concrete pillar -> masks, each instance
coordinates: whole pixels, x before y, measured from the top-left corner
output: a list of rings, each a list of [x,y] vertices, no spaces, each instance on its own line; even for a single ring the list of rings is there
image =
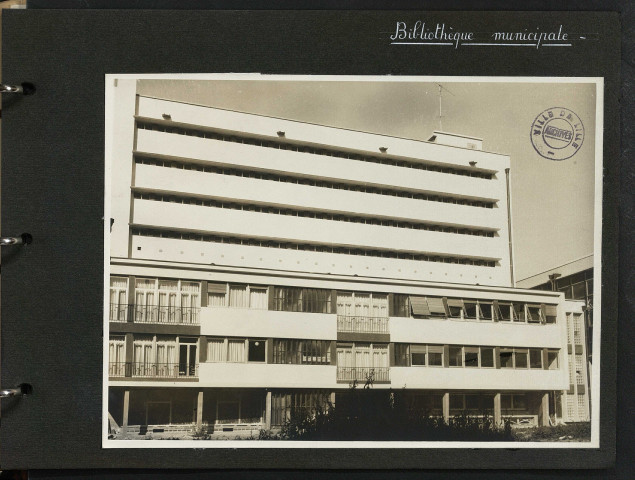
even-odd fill
[[[450,396],[449,392],[445,392],[443,396],[442,403],[443,417],[445,424],[449,423],[450,411]]]
[[[124,393],[123,406],[122,434],[123,433],[125,433],[127,429],[128,425],[129,415],[129,411],[130,391],[125,389]]]
[[[196,429],[199,431],[202,427],[203,405],[204,393],[203,391],[199,391],[198,394],[197,402],[196,415]]]
[[[201,307],[207,307],[208,305],[208,282],[206,281],[202,281],[201,284],[201,288],[200,299]]]
[[[549,426],[549,396],[548,392],[544,392],[541,396],[541,400],[539,408],[538,418],[538,422],[540,426]]]
[[[126,333],[125,336],[125,371],[124,375],[127,377],[131,377],[134,368],[133,364],[134,356],[134,335],[131,333]]]
[[[501,396],[500,392],[495,394],[494,399],[494,422],[496,426],[500,426],[502,421],[501,408]]]
[[[266,393],[265,412],[265,429],[269,430],[270,428],[271,430],[272,412],[272,393],[269,389]]]

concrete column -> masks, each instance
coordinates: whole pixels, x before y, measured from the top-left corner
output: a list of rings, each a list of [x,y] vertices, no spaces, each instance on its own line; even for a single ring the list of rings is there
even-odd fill
[[[125,333],[125,369],[124,373],[125,377],[131,377],[133,372],[134,350],[134,337],[132,333]]]
[[[202,281],[201,284],[201,294],[200,292],[201,307],[207,307],[208,305],[208,282],[206,281]]]
[[[549,396],[548,392],[544,392],[541,396],[541,400],[539,408],[538,421],[540,426],[549,426]]]
[[[197,401],[196,416],[196,429],[199,430],[202,428],[202,424],[203,406],[204,392],[199,390],[198,395]]]
[[[124,393],[123,406],[122,434],[123,433],[125,433],[128,427],[129,413],[130,391],[125,389]]]
[[[331,344],[330,365],[336,365],[337,363],[337,342],[334,340],[333,341],[332,339]]]
[[[269,430],[271,428],[272,414],[272,393],[269,389],[266,393],[265,412],[265,429]]]
[[[127,316],[127,322],[134,323],[135,309],[135,300],[136,296],[135,292],[136,284],[136,276],[129,276],[129,286],[128,290],[129,294],[127,301],[128,305]]]
[[[273,342],[273,338],[267,338],[265,342],[266,344],[266,363],[269,364],[273,364],[274,362],[274,353]]]
[[[443,417],[445,424],[449,423],[450,411],[450,396],[449,392],[445,392],[443,396],[442,403]]]
[[[494,397],[494,422],[496,426],[500,426],[502,421],[501,408],[501,395],[500,393],[496,393]]]

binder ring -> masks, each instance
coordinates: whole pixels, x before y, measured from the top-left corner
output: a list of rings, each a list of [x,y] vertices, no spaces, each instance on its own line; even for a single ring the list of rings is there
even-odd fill
[[[35,93],[35,86],[30,83],[23,83],[20,85],[0,84],[0,93],[20,93],[26,95],[30,95]]]
[[[27,395],[32,393],[32,386],[28,384],[21,384],[16,387],[8,389],[0,389],[0,398],[4,398],[16,396],[20,396]]]
[[[17,237],[0,237],[0,246],[15,245],[19,245],[23,244],[27,245],[32,243],[32,237],[29,233],[24,233]]]
[[[23,87],[21,86],[10,85],[4,84],[0,84],[0,93],[22,93],[23,91]]]

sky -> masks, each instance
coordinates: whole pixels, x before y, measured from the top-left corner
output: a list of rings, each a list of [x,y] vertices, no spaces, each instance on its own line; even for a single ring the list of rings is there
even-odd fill
[[[214,80],[139,80],[136,88],[139,94],[252,113],[400,137],[427,140],[434,130],[440,130],[439,107],[439,83],[442,87],[442,130],[482,138],[484,150],[511,155],[512,220],[515,261],[515,278],[519,280],[593,253],[596,87],[595,83],[567,83],[563,81],[547,83],[461,81],[460,77],[436,81],[431,77],[412,78],[376,77],[367,81],[344,81],[335,77],[288,77],[285,81],[265,77],[244,79],[240,79]],[[556,161],[543,158],[534,149],[530,140],[530,125],[542,111],[553,107],[565,107],[576,113],[584,123],[585,135],[582,147],[568,160]]]

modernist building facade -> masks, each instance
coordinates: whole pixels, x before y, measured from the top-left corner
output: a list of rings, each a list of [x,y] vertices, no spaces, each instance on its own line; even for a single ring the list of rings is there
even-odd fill
[[[563,292],[565,299],[577,300],[583,302],[584,317],[576,316],[568,318],[568,361],[570,365],[570,370],[575,373],[575,382],[571,383],[571,388],[565,393],[564,400],[567,410],[571,413],[570,418],[585,420],[589,418],[591,398],[590,392],[591,384],[591,376],[587,373],[591,371],[592,357],[594,278],[593,255],[589,255],[521,280],[516,283],[519,287]]]
[[[109,412],[113,425],[129,433],[206,427],[215,431],[253,431],[280,426],[297,413],[345,400],[352,383],[371,383],[373,391],[398,394],[407,408],[448,419],[456,414],[491,414],[498,423],[507,417],[516,422],[546,425],[557,420],[580,420],[562,407],[562,397],[577,382],[568,359],[568,318],[582,315],[582,303],[565,300],[562,293],[512,288],[513,276],[510,225],[510,157],[482,150],[482,140],[438,131],[426,142],[341,129],[139,96],[133,82],[119,80],[115,91],[111,181],[111,218],[109,320]]]

